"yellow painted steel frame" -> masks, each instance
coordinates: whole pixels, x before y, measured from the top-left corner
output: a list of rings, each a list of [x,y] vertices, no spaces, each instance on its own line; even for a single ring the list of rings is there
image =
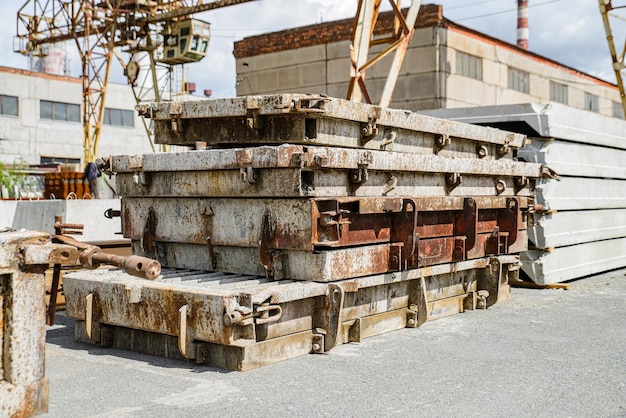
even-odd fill
[[[400,69],[413,34],[421,3],[419,0],[412,0],[405,17],[401,9],[401,0],[389,0],[394,13],[394,25],[393,32],[388,36],[378,39],[374,39],[374,32],[382,0],[359,0],[358,8],[352,32],[351,55],[351,74],[347,97],[349,100],[360,102],[364,99],[368,103],[373,103],[365,83],[365,71],[395,50],[395,53],[379,103],[380,107],[388,107],[392,100],[392,96]],[[371,45],[390,44],[381,52],[369,59]]]
[[[621,9],[626,8],[626,5],[613,6],[612,0],[599,0],[599,5],[604,25],[607,40],[613,63],[613,68],[615,73],[620,95],[624,115],[626,118],[626,94],[624,84],[622,71],[626,68],[626,65],[624,61],[626,53],[626,42],[622,48],[621,54],[618,56],[612,29],[611,24],[611,20],[609,16],[611,10]]]

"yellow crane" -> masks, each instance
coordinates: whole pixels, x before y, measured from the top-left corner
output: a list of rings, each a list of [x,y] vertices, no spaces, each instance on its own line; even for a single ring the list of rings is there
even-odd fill
[[[626,21],[625,17],[618,14],[621,11],[626,11],[626,4],[619,4],[615,3],[611,0],[599,0],[599,5],[604,25],[607,40],[612,59],[612,63],[615,74],[625,118],[626,118],[626,94],[624,85],[623,74],[626,67],[625,61],[626,49],[626,43],[619,49],[620,53],[616,47],[612,22],[619,20]]]
[[[195,13],[246,3],[255,0],[29,0],[20,9],[17,16],[17,52],[28,55],[45,56],[47,45],[74,40],[82,63],[83,135],[83,163],[93,161],[96,157],[104,116],[106,96],[112,62],[117,59],[124,69],[138,102],[142,96],[134,89],[139,69],[135,54],[144,53],[148,56],[155,102],[160,100],[156,67],[158,63],[171,67],[201,60],[208,53],[209,24],[193,18]],[[406,50],[411,39],[421,2],[413,0],[403,14],[400,0],[388,0],[395,15],[392,34],[381,36],[375,29],[382,0],[359,0],[353,31],[352,46],[352,70],[347,99],[371,102],[365,83],[365,71],[395,51],[380,104],[388,107]],[[383,43],[390,44],[380,54],[370,54],[370,47]],[[125,63],[118,52],[118,48],[131,54],[131,60]]]

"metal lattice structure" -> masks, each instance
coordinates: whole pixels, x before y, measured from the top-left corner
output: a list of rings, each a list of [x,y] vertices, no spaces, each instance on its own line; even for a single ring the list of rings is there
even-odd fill
[[[83,155],[85,163],[95,159],[103,121],[107,89],[112,62],[117,58],[126,72],[126,65],[117,51],[122,48],[133,55],[144,51],[150,56],[152,76],[151,81],[155,87],[160,84],[155,71],[155,55],[162,44],[162,40],[176,23],[190,19],[193,14],[219,8],[248,2],[253,0],[108,0],[104,1],[86,0],[29,0],[18,10],[16,51],[27,55],[44,56],[46,52],[46,45],[75,40],[82,63],[84,144]],[[158,88],[155,88],[154,99],[159,102]],[[135,91],[138,101],[144,93]]]
[[[164,87],[163,70],[159,73],[157,64],[159,51],[168,46],[167,41],[175,38],[171,28],[178,23],[187,21],[196,13],[248,2],[253,0],[68,0],[28,0],[18,12],[17,23],[16,51],[26,55],[45,56],[47,45],[73,40],[76,44],[82,64],[84,145],[82,158],[85,163],[95,159],[103,122],[107,89],[112,62],[118,60],[128,77],[137,102],[148,98],[156,102],[161,101],[159,89]],[[384,108],[389,105],[398,74],[413,33],[421,2],[413,0],[405,15],[401,9],[401,0],[389,0],[395,15],[392,34],[374,38],[374,32],[382,0],[360,0],[353,30],[352,47],[352,69],[348,96],[350,100],[371,102],[365,83],[365,71],[395,51],[380,103]],[[137,81],[138,61],[134,56],[141,53],[149,60],[150,76]],[[382,52],[369,59],[370,48],[382,44],[389,44]],[[119,48],[131,54],[131,60],[125,63],[118,52]],[[172,65],[180,64],[180,60],[171,59],[165,72],[172,72]],[[152,130],[147,128],[148,136]]]
[[[394,23],[392,33],[381,36],[375,37],[375,31],[382,0],[359,0],[358,8],[354,23],[351,47],[351,76],[347,96],[349,100],[360,102],[364,99],[366,103],[372,103],[365,81],[365,71],[378,63],[391,53],[395,52],[379,104],[382,108],[389,106],[398,75],[408,47],[413,35],[415,23],[420,9],[421,1],[417,0],[412,0],[411,4],[404,15],[401,9],[401,0],[388,0],[394,13]],[[383,51],[370,57],[371,47],[383,44],[388,45]]]
[[[624,71],[626,68],[625,58],[626,52],[626,41],[619,50],[615,44],[614,32],[615,23],[620,23],[626,27],[626,2],[622,1],[619,5],[617,1],[607,0],[599,0],[599,5],[606,33],[607,40],[612,59],[615,75],[619,90],[623,110],[626,118],[626,94],[624,84]]]

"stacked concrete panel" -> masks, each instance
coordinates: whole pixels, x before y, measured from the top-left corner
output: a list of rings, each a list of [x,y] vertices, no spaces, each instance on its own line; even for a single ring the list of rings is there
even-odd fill
[[[117,174],[118,192],[123,196],[121,212],[123,234],[133,242],[133,253],[157,259],[165,268],[163,276],[153,282],[139,282],[121,273],[82,273],[64,278],[68,313],[78,319],[78,334],[91,341],[158,354],[171,353],[170,345],[186,358],[241,370],[308,352],[325,352],[337,344],[407,326],[416,326],[431,318],[488,306],[508,296],[508,279],[518,275],[518,253],[527,250],[527,218],[533,211],[534,180],[552,174],[543,164],[516,162],[514,155],[527,139],[522,135],[315,95],[272,95],[201,101],[142,105],[139,112],[153,120],[157,142],[195,148],[189,152],[111,157],[110,169]],[[144,342],[155,340],[159,334],[158,349]]]
[[[547,284],[569,280],[612,269],[626,266],[626,121],[572,108],[557,104],[522,104],[432,111],[427,114],[459,121],[504,128],[529,135],[532,141],[518,152],[519,157],[527,161],[547,164],[560,175],[560,181],[540,180],[537,184],[537,202],[544,207],[534,226],[528,228],[531,250],[522,254],[523,270],[537,284]]]

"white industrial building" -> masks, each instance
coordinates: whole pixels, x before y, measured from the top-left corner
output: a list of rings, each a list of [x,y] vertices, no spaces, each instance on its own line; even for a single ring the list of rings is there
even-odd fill
[[[613,84],[517,46],[489,36],[446,19],[441,5],[427,4],[422,6],[391,102],[391,107],[412,110],[439,109],[537,102],[553,102],[614,117],[624,118],[618,88]],[[346,97],[350,75],[350,40],[354,20],[345,19],[249,37],[235,43],[234,53],[237,65],[237,95],[284,93],[323,93],[333,97]],[[388,56],[378,66],[366,71],[366,81],[373,102],[377,102],[385,82],[392,56]],[[390,32],[393,27],[392,12],[380,13],[376,35]],[[379,53],[385,45],[372,48],[373,53]]]
[[[80,163],[83,148],[82,103],[82,82],[80,78],[76,78],[4,67],[0,67],[0,161],[6,164],[23,161],[29,164],[41,164],[50,163],[73,164]],[[109,83],[107,95],[104,124],[102,130],[98,155],[131,154],[151,152],[151,147],[143,124],[135,109],[135,100],[131,88],[126,85]]]

